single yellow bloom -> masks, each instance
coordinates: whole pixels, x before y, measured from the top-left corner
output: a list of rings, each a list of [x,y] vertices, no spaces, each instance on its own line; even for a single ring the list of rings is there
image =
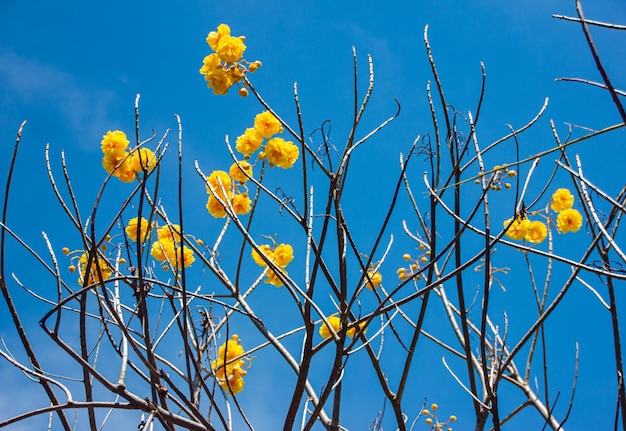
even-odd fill
[[[269,162],[271,167],[278,166],[284,169],[292,168],[299,156],[299,150],[297,146],[290,141],[286,141],[279,137],[268,139],[264,150],[265,156]]]
[[[128,152],[124,152],[117,154],[105,154],[102,160],[102,165],[107,173],[111,173],[115,168],[121,162],[128,156]]]
[[[567,188],[559,188],[553,193],[550,206],[553,211],[558,212],[563,210],[572,208],[574,201],[574,197],[571,193]]]
[[[179,224],[171,224],[169,225],[165,225],[157,229],[157,236],[159,240],[166,240],[173,243],[176,242],[180,242],[181,238],[180,232],[181,232]]]
[[[165,262],[167,258],[167,255],[172,253],[175,246],[174,242],[165,238],[162,238],[152,244],[151,249],[151,254],[154,259],[160,262]]]
[[[254,128],[248,128],[245,132],[236,139],[236,150],[245,156],[249,156],[258,150],[263,142],[263,136]]]
[[[206,207],[209,214],[216,218],[222,218],[226,217],[227,213],[225,208],[215,196],[210,195],[207,202]]]
[[[232,188],[232,182],[231,178],[227,172],[220,170],[216,170],[211,173],[207,179],[207,183],[206,187],[207,193],[219,196],[223,198],[225,196],[230,196]]]
[[[274,263],[280,267],[285,267],[292,261],[294,257],[293,252],[293,247],[288,244],[279,244],[274,250],[272,259]]]
[[[217,44],[217,49],[215,50],[217,54],[221,60],[227,63],[232,63],[241,60],[246,47],[244,43],[242,38],[238,37],[226,36],[221,36]]]
[[[229,391],[231,395],[235,395],[243,390],[244,386],[243,376],[247,374],[246,370],[244,369],[245,363],[243,359],[244,351],[243,347],[239,343],[239,338],[235,333],[230,341],[229,339],[219,347],[216,359],[211,362],[211,367],[215,374],[216,380],[222,389]]]
[[[370,290],[374,290],[375,289],[381,284],[382,280],[382,276],[380,272],[368,271],[367,274],[369,278],[369,281],[367,277],[366,278],[366,282],[365,286]]]
[[[133,241],[137,242],[139,223],[139,218],[135,217],[130,219],[125,229],[127,236]],[[140,239],[142,243],[144,241],[149,237],[151,228],[150,224],[147,219],[141,217],[141,232]]]
[[[226,24],[221,23],[217,28],[217,31],[213,31],[209,33],[206,39],[207,44],[211,47],[214,51],[217,50],[218,44],[222,36],[230,36],[231,32],[230,27]]]
[[[243,194],[234,194],[231,202],[235,213],[241,215],[248,214],[251,209],[251,200],[246,192]]]
[[[219,68],[205,75],[205,80],[208,82],[207,87],[213,89],[214,94],[219,95],[225,95],[235,82],[232,75],[226,71],[220,68]]]
[[[80,271],[80,275],[78,280],[80,284],[84,283],[85,276],[89,271],[89,275],[87,278],[86,285],[88,285],[108,279],[113,274],[112,268],[108,261],[103,258],[92,259],[89,269],[86,268],[89,261],[89,256],[84,252],[79,259],[78,264]]]
[[[330,316],[326,318],[328,322],[332,327],[335,333],[339,332],[341,326],[341,322],[339,317],[335,316]],[[329,328],[326,323],[322,323],[322,324],[319,330],[319,334],[325,339],[329,338],[331,336],[331,332]]]
[[[154,168],[156,164],[156,158],[154,153],[150,149],[146,148],[140,148],[140,149],[133,151],[130,156],[130,162],[132,170],[137,173],[146,171],[147,172],[151,172]]]
[[[577,232],[581,228],[582,224],[582,216],[578,210],[572,208],[563,210],[558,214],[557,219],[557,226],[559,230],[563,233],[572,232]]]
[[[272,269],[268,269],[264,283],[270,284],[275,286],[276,287],[280,287],[284,285],[282,281],[279,277],[276,272],[275,273]],[[283,268],[281,268],[281,270],[282,274],[286,276],[288,275],[287,271]]]
[[[269,138],[274,135],[281,133],[284,131],[280,122],[270,111],[265,111],[261,113],[256,115],[254,121],[254,127],[261,136],[265,138]]]
[[[188,267],[195,261],[195,257],[192,250],[185,246],[175,246],[173,247],[168,247],[164,249],[165,255],[169,264],[179,270],[183,267],[183,259],[184,261],[184,267]]]
[[[356,327],[353,326],[346,331],[347,336],[351,338],[354,337],[354,336],[356,332]],[[366,324],[366,322],[362,322],[358,325],[359,327],[361,332],[364,334],[367,332],[367,328],[365,328]]]
[[[516,240],[521,240],[525,238],[526,234],[531,222],[526,218],[521,219],[516,219],[511,223],[512,219],[505,220],[503,224],[505,230],[510,223],[510,227],[508,229],[505,234],[507,237]]]
[[[234,180],[243,183],[247,182],[253,174],[252,169],[252,165],[247,161],[243,160],[232,164],[229,170],[230,177]]]
[[[260,245],[259,247],[262,253],[262,254],[266,256],[268,260],[273,261],[273,253],[274,253],[272,249],[269,245]],[[262,267],[268,266],[267,265],[267,264],[261,257],[257,251],[253,249],[251,254],[253,259],[256,264]]]
[[[113,131],[108,131],[106,135],[104,135],[101,142],[101,146],[102,152],[106,155],[118,155],[124,152],[128,146],[129,142],[124,132],[117,130]]]
[[[540,221],[532,221],[529,226],[524,238],[528,241],[532,243],[541,243],[546,238],[547,234],[547,229],[546,224]]]
[[[221,61],[218,56],[214,52],[204,58],[203,62],[203,66],[200,68],[199,72],[205,76],[205,80],[210,81],[206,77],[221,67]]]

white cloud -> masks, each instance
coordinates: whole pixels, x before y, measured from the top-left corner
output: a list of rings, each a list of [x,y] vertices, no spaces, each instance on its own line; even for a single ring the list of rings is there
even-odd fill
[[[116,97],[113,91],[99,88],[87,87],[79,82],[72,74],[41,62],[36,59],[21,56],[5,48],[0,47],[0,106],[3,106],[5,111],[16,111],[22,108],[28,108],[41,109],[60,114],[64,123],[72,132],[81,136],[90,136],[95,133],[99,135],[110,128],[109,111]]]

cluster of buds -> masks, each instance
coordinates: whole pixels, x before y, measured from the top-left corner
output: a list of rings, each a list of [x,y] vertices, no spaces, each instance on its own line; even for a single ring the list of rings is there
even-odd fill
[[[422,410],[422,414],[426,417],[425,422],[430,426],[432,431],[440,431],[445,429],[447,431],[452,431],[450,424],[457,421],[457,417],[454,415],[449,416],[448,420],[441,423],[437,416],[438,405],[434,402],[431,406],[431,410],[426,409]]]
[[[402,256],[404,261],[409,262],[408,267],[401,267],[397,269],[398,278],[402,281],[413,277],[416,281],[420,279],[420,275],[414,275],[421,269],[422,265],[430,261],[430,251],[426,250],[426,246],[424,244],[420,244],[419,248],[420,254],[415,258],[410,255],[411,254],[406,253]]]
[[[488,179],[489,189],[495,191],[500,191],[503,187],[508,190],[512,187],[510,183],[506,182],[507,179],[513,178],[518,174],[514,169],[509,169],[507,165],[503,164],[504,165],[496,165],[491,171],[491,178]],[[480,179],[476,179],[475,182],[476,184],[480,184]],[[482,172],[478,175],[482,177],[484,175]]]
[[[205,78],[208,88],[212,88],[215,95],[226,95],[231,87],[236,84],[240,86],[239,95],[243,97],[248,96],[248,91],[245,87],[240,85],[246,72],[255,72],[261,65],[260,61],[249,62],[242,58],[246,48],[244,36],[231,36],[231,31],[229,26],[225,24],[220,24],[216,31],[210,32],[206,39],[208,45],[214,52],[204,58],[203,65],[199,71]]]
[[[90,258],[88,251],[80,250],[72,251],[67,247],[63,247],[62,252],[65,256],[73,255],[71,258],[71,263],[68,268],[70,273],[76,272],[77,268],[79,272],[78,283],[85,286],[101,282],[109,278],[113,275],[114,269],[111,263],[105,258],[103,254],[107,249],[106,242],[110,240],[110,236],[106,235],[105,242],[97,252],[97,257]]]

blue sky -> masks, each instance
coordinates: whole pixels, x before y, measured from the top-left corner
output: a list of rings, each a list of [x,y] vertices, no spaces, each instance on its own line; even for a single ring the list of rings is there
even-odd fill
[[[241,1],[234,5],[208,1],[130,2],[115,0],[105,2],[0,2],[0,137],[5,153],[2,175],[6,172],[9,152],[20,122],[28,120],[23,139],[10,220],[17,231],[44,253],[40,232],[45,230],[58,248],[79,239],[65,238],[68,226],[54,200],[44,171],[44,148],[48,142],[55,161],[64,149],[84,213],[89,210],[104,174],[100,167],[100,139],[107,130],[120,129],[133,135],[135,94],[139,93],[143,137],[155,129],[159,135],[171,127],[170,144],[175,145],[175,113],[183,120],[188,226],[201,236],[212,237],[221,225],[204,213],[205,189],[192,168],[196,159],[206,173],[230,163],[223,136],[237,137],[262,109],[252,97],[213,96],[198,71],[209,50],[204,37],[220,23],[229,23],[234,35],[246,35],[247,59],[263,61],[263,67],[251,77],[257,89],[287,121],[295,124],[292,91],[297,80],[306,128],[311,132],[327,119],[332,119],[332,142],[340,146],[350,130],[352,95],[352,46],[356,47],[363,89],[366,82],[367,53],[373,56],[376,84],[362,130],[370,129],[395,111],[394,96],[402,103],[401,117],[356,155],[345,202],[357,236],[367,243],[373,223],[379,223],[397,174],[398,153],[407,151],[416,135],[433,133],[425,88],[432,79],[423,44],[424,25],[429,24],[429,38],[448,100],[460,112],[474,111],[480,87],[480,61],[487,67],[487,85],[478,138],[484,146],[509,132],[506,123],[518,128],[535,116],[548,96],[550,102],[544,118],[520,140],[520,158],[553,146],[549,118],[564,137],[569,123],[597,130],[621,121],[606,92],[576,83],[553,81],[560,76],[600,80],[578,24],[554,19],[551,14],[576,15],[574,0],[386,2],[374,1]],[[561,390],[561,401],[570,396],[574,341],[581,341],[580,379],[575,407],[566,429],[607,428],[612,422],[614,396],[613,361],[608,340],[608,316],[588,292],[578,285],[549,323],[554,356],[552,396]],[[441,351],[426,345],[418,354],[429,368],[416,370],[411,392],[417,410],[426,396],[461,417],[471,417],[471,404],[441,366]],[[623,186],[622,131],[571,148],[584,159],[586,175],[612,195]],[[258,354],[241,401],[253,404],[250,414],[271,429],[281,422],[268,411],[284,408],[284,400],[257,400],[254,387],[272,387],[285,374],[264,365],[263,352]],[[514,271],[504,279],[508,293],[495,296],[495,304],[522,323],[510,331],[518,337],[527,323],[529,294],[523,268],[504,260]],[[625,88],[624,34],[595,28],[591,32],[616,87]],[[361,387],[353,387],[354,406],[348,403],[344,418],[349,429],[365,429],[382,404],[382,397],[363,401]],[[626,24],[626,8],[621,1],[589,0],[583,5],[587,18]],[[15,252],[10,269],[33,285],[42,281]],[[509,217],[513,195],[503,193],[492,198],[497,221]],[[531,190],[539,191],[554,166],[548,156],[537,171]],[[509,144],[489,157],[488,166],[515,160],[513,147]],[[397,238],[396,258],[412,245],[402,236],[399,213],[392,228]],[[579,257],[575,239],[564,235],[554,243]],[[22,381],[10,366],[0,362],[0,375],[11,381]],[[532,415],[526,415],[510,429],[525,429],[525,419],[538,429],[543,425]],[[418,185],[425,167],[420,159],[409,171]],[[43,309],[24,294],[22,307],[38,312]],[[358,366],[347,382],[361,382],[367,373]],[[12,340],[12,328],[0,319],[1,337]],[[0,392],[0,412],[7,410],[8,396]],[[164,195],[174,192],[174,180],[163,183]],[[270,304],[289,305],[286,293]],[[250,327],[246,336],[251,343],[260,339]],[[554,183],[567,185],[567,176],[560,172]],[[392,280],[396,268],[386,268],[385,280]],[[296,229],[286,229],[285,237],[296,240]],[[560,267],[555,280],[566,277],[568,269]],[[522,258],[518,255],[503,250],[505,259]],[[46,343],[34,324],[33,337]],[[435,312],[430,329],[441,323]],[[124,185],[114,185],[112,190],[123,193]],[[260,298],[258,306],[272,308]],[[269,352],[265,363],[277,359]],[[459,422],[457,430],[472,424]],[[298,178],[288,172],[283,178]]]

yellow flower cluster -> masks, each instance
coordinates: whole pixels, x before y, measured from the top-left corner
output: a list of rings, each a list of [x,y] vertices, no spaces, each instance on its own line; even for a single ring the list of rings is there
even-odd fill
[[[504,229],[508,228],[505,234],[507,237],[516,240],[525,240],[535,244],[543,242],[547,235],[547,228],[546,224],[537,220],[530,221],[526,216],[521,216],[514,219],[508,219],[503,222]]]
[[[195,261],[195,257],[191,249],[181,244],[180,226],[176,224],[162,226],[157,229],[157,234],[158,240],[153,243],[151,247],[151,254],[154,259],[160,262],[166,263],[170,266],[178,271],[183,267],[188,267]]]
[[[113,270],[111,264],[105,259],[100,257],[96,259],[92,259],[91,263],[87,269],[87,265],[89,262],[89,257],[87,253],[83,253],[78,260],[78,266],[80,275],[78,281],[81,284],[89,285],[94,283],[103,281],[111,277]],[[89,275],[85,284],[84,281],[88,271]]]
[[[327,317],[327,320],[336,334],[341,330],[341,321],[339,317],[335,315]],[[327,324],[322,321],[319,331],[319,333],[325,340],[331,336],[331,332]],[[346,335],[351,338],[356,334],[356,326],[349,327],[346,332]],[[358,326],[360,331],[365,334],[367,330],[365,327],[365,322],[361,322]]]
[[[403,260],[410,262],[409,267],[401,267],[397,269],[398,278],[403,281],[409,278],[413,277],[414,274],[418,272],[422,264],[427,263],[430,259],[430,251],[426,250],[426,246],[424,244],[420,244],[419,249],[421,253],[417,258],[413,258],[410,254],[407,253],[403,254]],[[420,276],[418,275],[414,277],[415,280],[419,280]]]
[[[457,418],[455,415],[451,415],[446,422],[440,422],[437,416],[438,405],[434,402],[431,406],[432,413],[429,409],[422,409],[422,414],[426,417],[425,422],[431,426],[431,430],[435,431],[439,431],[443,430],[452,431],[450,424],[456,422]]]
[[[265,256],[266,260],[255,250],[253,249],[251,254],[253,259],[256,264],[262,267],[268,267],[267,261],[271,262],[278,267],[284,275],[288,274],[285,268],[294,258],[292,245],[282,243],[277,245],[274,242],[274,247],[267,244],[259,246],[261,253]],[[273,269],[269,268],[267,271],[266,276],[265,283],[271,284],[277,287],[283,286],[283,283]]]
[[[283,133],[284,130],[279,120],[269,111],[265,111],[256,115],[254,122],[254,126],[245,130],[245,132],[236,139],[236,150],[242,154],[247,161],[253,153],[261,148],[265,139],[267,140],[263,149],[258,156],[261,159],[267,159],[271,167],[277,166],[285,169],[293,167],[299,156],[299,149],[293,142],[284,140],[284,139],[275,135]]]
[[[576,232],[582,227],[582,216],[578,210],[572,208],[574,201],[574,197],[568,189],[564,188],[557,189],[552,197],[550,206],[552,210],[558,213],[556,221],[559,231],[563,233],[572,232]]]
[[[550,203],[550,208],[557,213],[556,224],[560,232],[564,233],[571,232],[576,232],[582,227],[582,216],[578,210],[572,208],[574,201],[574,197],[568,189],[564,188],[560,188],[553,193]],[[532,243],[540,243],[547,237],[547,227],[545,223],[540,221],[530,221],[525,215],[511,219],[505,220],[503,224],[506,231],[505,235],[509,238],[516,240],[525,240]]]
[[[220,387],[232,395],[236,395],[244,389],[244,382],[243,378],[248,372],[244,369],[245,364],[244,357],[244,349],[240,344],[238,335],[235,334],[228,340],[219,347],[216,359],[211,362],[211,367],[215,374],[215,377]]]
[[[103,154],[102,165],[107,173],[113,173],[111,174],[124,182],[130,182],[134,181],[139,173],[152,171],[156,164],[156,158],[153,152],[145,147],[128,152],[129,142],[124,132],[117,130],[115,131],[108,131],[101,141],[101,147]]]
[[[225,205],[232,206],[232,210],[237,214],[248,214],[251,208],[251,200],[249,197],[247,188],[245,184],[248,179],[252,177],[252,166],[249,162],[244,160],[233,164],[230,168],[228,173],[224,171],[220,170],[213,171],[207,179],[206,189],[209,196],[206,206],[209,213],[216,218],[224,218],[227,214]]]
[[[243,59],[243,55],[246,49],[246,45],[244,43],[245,37],[241,36],[236,37],[231,35],[231,31],[229,26],[225,24],[219,24],[217,31],[213,31],[208,34],[206,41],[209,46],[214,52],[204,58],[203,64],[199,72],[204,76],[209,88],[213,89],[214,94],[219,95],[225,95],[232,86],[241,82],[246,72],[253,72],[261,66],[261,62],[257,61],[253,62],[248,62]],[[247,95],[247,90],[242,87],[239,94],[243,96]]]

